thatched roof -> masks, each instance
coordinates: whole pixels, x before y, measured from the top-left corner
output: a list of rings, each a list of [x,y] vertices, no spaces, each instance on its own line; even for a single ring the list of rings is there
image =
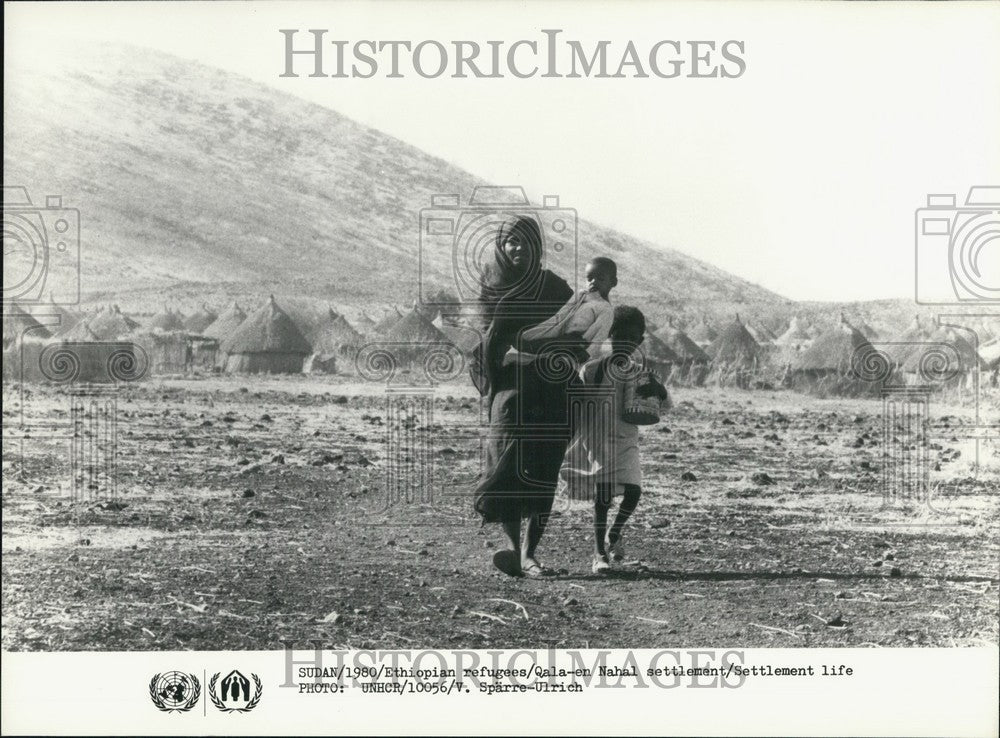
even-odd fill
[[[659,363],[682,364],[684,359],[675,352],[665,342],[658,338],[655,334],[647,332],[644,337],[644,341],[641,347],[642,353],[651,360]]]
[[[654,333],[654,336],[665,344],[683,361],[698,364],[706,364],[710,362],[710,357],[704,350],[681,329],[668,324]]]
[[[801,352],[793,362],[792,371],[810,371],[833,372],[845,374],[854,366],[858,366],[865,351],[873,350],[867,338],[842,316],[837,326],[820,334],[809,347]]]
[[[702,319],[687,331],[689,337],[700,346],[706,346],[710,344],[718,338],[718,333],[706,320]]]
[[[114,305],[110,308],[99,312],[93,319],[88,322],[87,326],[100,341],[107,341],[114,340],[133,332],[140,327],[139,323],[122,313],[118,305]]]
[[[69,330],[84,319],[81,314],[65,306],[57,304],[54,295],[50,293],[49,302],[32,307],[30,311],[34,317],[44,323],[53,336],[57,336]],[[57,318],[59,325],[54,325]]]
[[[922,322],[919,315],[915,315],[913,319],[903,331],[892,340],[892,344],[888,349],[893,358],[899,366],[904,366],[915,354],[920,355],[923,349],[920,344],[924,344],[928,342],[934,329],[932,324]]]
[[[708,352],[716,366],[740,367],[751,368],[756,365],[761,353],[760,346],[746,329],[738,316],[729,324],[709,347]]]
[[[371,333],[375,328],[377,324],[372,318],[368,316],[366,312],[362,311],[354,322],[355,327],[363,334]]]
[[[776,344],[783,346],[801,344],[810,341],[813,337],[809,332],[798,316],[794,316],[790,322],[788,327],[775,341]]]
[[[395,307],[391,308],[384,317],[376,323],[372,330],[376,333],[383,335],[387,335],[388,333],[403,316],[401,312]]]
[[[358,348],[364,343],[364,339],[360,333],[354,329],[344,316],[329,308],[327,318],[318,328],[315,332],[312,342],[314,352],[319,354],[338,351],[347,348]]]
[[[221,340],[228,338],[246,320],[246,313],[235,300],[234,303],[206,328],[201,332],[204,336]]]
[[[41,338],[48,338],[52,332],[42,324],[25,309],[15,302],[3,305],[3,324],[2,331],[4,348],[14,343],[22,336],[28,335]]]
[[[387,340],[419,344],[442,342],[449,342],[447,337],[429,321],[421,315],[418,310],[412,309],[405,316],[401,316],[384,335]]]
[[[199,309],[190,315],[184,322],[184,329],[189,332],[201,334],[218,319],[218,315],[203,303]]]
[[[870,325],[870,324],[863,319],[855,323],[855,326],[860,333],[866,338],[870,340],[875,340],[879,338],[879,334],[877,330]]]
[[[777,337],[767,328],[762,324],[748,321],[745,325],[748,331],[759,344],[775,343]]]
[[[60,331],[55,337],[61,340],[76,342],[80,341],[89,342],[101,340],[89,327],[86,321],[81,321],[64,332]]]
[[[182,315],[178,312],[172,311],[165,305],[163,310],[152,317],[147,323],[145,328],[151,330],[157,330],[163,332],[180,331],[184,330],[184,320]]]
[[[260,308],[246,318],[240,327],[221,343],[220,350],[227,354],[258,354],[262,353],[307,355],[312,353],[312,347],[288,314],[278,306],[272,294]]]
[[[974,347],[961,333],[947,326],[942,326],[925,338],[925,344],[910,351],[900,367],[906,373],[919,373],[923,371],[931,371],[942,374],[963,373],[971,371],[978,367],[983,367],[984,363]],[[955,352],[944,350],[933,344],[944,344]]]

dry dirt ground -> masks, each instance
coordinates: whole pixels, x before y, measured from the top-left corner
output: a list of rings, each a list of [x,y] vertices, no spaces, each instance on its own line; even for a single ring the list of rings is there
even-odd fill
[[[583,504],[559,501],[539,558],[560,573],[544,580],[510,579],[492,569],[490,559],[502,539],[496,526],[482,527],[471,517],[469,491],[479,460],[478,402],[465,385],[437,387],[434,417],[401,418],[411,437],[428,446],[435,476],[421,498],[390,501],[386,494],[386,395],[383,389],[332,378],[163,380],[130,387],[118,397],[117,495],[102,485],[74,502],[69,482],[68,395],[47,387],[5,387],[3,479],[3,649],[36,650],[272,649],[281,641],[318,639],[331,647],[376,648],[795,646],[941,646],[997,644],[1000,543],[1000,449],[982,443],[975,475],[975,445],[961,437],[969,409],[937,408],[945,426],[929,441],[934,480],[946,480],[931,500],[884,498],[880,484],[881,403],[876,400],[822,400],[791,393],[676,389],[673,414],[643,432],[645,494],[626,534],[629,565],[605,578],[590,574],[590,513]]]

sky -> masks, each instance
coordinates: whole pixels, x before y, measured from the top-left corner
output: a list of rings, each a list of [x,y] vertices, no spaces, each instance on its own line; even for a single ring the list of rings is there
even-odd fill
[[[962,202],[970,186],[1000,183],[1000,3],[590,2],[313,3],[21,3],[5,5],[5,60],[24,54],[59,57],[65,37],[150,47],[230,71],[328,107],[388,133],[496,183],[522,185],[535,200],[554,194],[585,218],[689,254],[795,300],[837,301],[913,297],[915,268],[914,213],[931,193],[955,193]],[[631,39],[641,51],[660,40],[741,40],[747,71],[731,79],[422,78],[410,72],[402,78],[284,78],[284,29],[328,29],[327,39],[436,41],[543,40],[542,29],[562,29],[561,38],[588,44],[604,39],[620,51]],[[985,263],[1000,274],[997,240]]]

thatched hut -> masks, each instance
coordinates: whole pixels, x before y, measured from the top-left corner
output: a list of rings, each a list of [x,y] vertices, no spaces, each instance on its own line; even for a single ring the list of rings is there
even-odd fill
[[[804,322],[797,316],[793,316],[786,330],[779,336],[775,340],[775,344],[779,346],[790,347],[797,350],[808,346],[812,342],[813,338]]]
[[[229,372],[250,373],[298,373],[302,371],[305,358],[312,353],[312,347],[288,314],[277,305],[272,294],[261,307],[246,318],[242,325],[220,344],[220,352],[225,355],[225,370]]]
[[[880,336],[879,332],[866,321],[863,318],[854,325],[862,335],[870,341],[878,340]]]
[[[386,342],[403,344],[392,351],[403,364],[408,364],[423,361],[427,354],[428,349],[435,344],[452,344],[447,336],[437,328],[416,309],[412,309],[404,315],[383,335]]]
[[[917,350],[910,351],[906,357],[900,364],[899,368],[907,384],[924,384],[942,387],[961,387],[971,385],[972,375],[977,371],[986,369],[986,365],[973,344],[958,331],[948,326],[940,326],[925,337],[925,343]]]
[[[361,311],[361,312],[354,321],[355,328],[363,335],[369,335],[373,333],[377,324],[365,311]]]
[[[201,334],[218,319],[218,315],[206,305],[202,303],[198,310],[194,312],[184,320],[184,330],[190,333],[197,334]]]
[[[745,327],[737,314],[733,322],[729,324],[709,347],[707,351],[713,361],[708,379],[712,383],[725,386],[750,387],[759,367],[761,355],[761,348]]]
[[[682,364],[682,358],[654,334],[647,331],[641,348],[641,352],[645,359],[647,367],[657,373],[665,383],[676,368]]]
[[[926,349],[926,344],[930,342],[934,327],[931,323],[926,323],[921,320],[919,315],[915,315],[913,319],[904,330],[891,341],[888,350],[897,367],[902,367],[915,355],[919,356]]]
[[[132,319],[121,311],[118,305],[113,306],[98,313],[87,324],[92,333],[101,341],[113,341],[136,331],[141,326],[138,322]]]
[[[83,315],[68,307],[56,303],[54,295],[50,292],[49,302],[33,306],[30,310],[31,314],[50,331],[53,336],[63,335],[84,319]]]
[[[394,306],[391,310],[387,311],[383,318],[376,323],[372,329],[373,333],[384,336],[388,335],[389,331],[403,318],[403,314]]]
[[[235,300],[232,305],[227,309],[207,327],[201,331],[203,336],[223,341],[231,335],[240,327],[247,317],[246,313]]]
[[[855,396],[878,393],[886,377],[879,377],[870,362],[876,351],[867,338],[842,315],[837,326],[820,334],[808,348],[803,349],[791,367],[791,386],[799,391],[823,395],[829,394]]]
[[[350,323],[343,315],[329,307],[327,314],[327,318],[315,331],[311,341],[315,352],[337,354],[344,356],[352,356],[364,343],[364,338]]]
[[[718,337],[718,333],[715,329],[706,319],[703,318],[688,329],[687,331],[688,336],[700,347],[704,349],[711,345]]]
[[[672,369],[669,378],[673,383],[699,385],[704,382],[712,358],[690,337],[682,330],[670,323],[652,334],[663,343],[678,357],[678,362]]]
[[[20,305],[15,302],[11,302],[2,306],[3,316],[2,339],[4,349],[17,345],[21,339],[30,336],[41,339],[48,339],[53,333]]]
[[[750,334],[757,342],[761,347],[772,344],[778,339],[766,326],[759,322],[746,321],[745,326]]]
[[[316,327],[308,337],[314,351],[306,361],[304,371],[331,374],[337,372],[338,358],[345,360],[348,364],[352,363],[359,349],[364,345],[365,341],[359,332],[354,329],[344,316],[336,312],[332,307],[328,307],[326,320]]]
[[[63,385],[96,384],[115,384],[141,380],[148,374],[148,358],[142,347],[130,341],[100,341],[90,340],[94,336],[83,326],[79,326],[81,335],[87,336],[86,340],[70,340],[66,338],[26,338],[20,346],[10,348],[4,355],[4,378],[16,381],[53,383]]]
[[[184,320],[181,314],[170,309],[165,304],[163,309],[157,313],[146,323],[145,328],[147,331],[168,332],[184,330]]]

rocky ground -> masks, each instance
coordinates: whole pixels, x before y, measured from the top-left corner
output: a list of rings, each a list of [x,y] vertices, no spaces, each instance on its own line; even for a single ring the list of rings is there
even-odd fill
[[[1000,535],[1000,448],[972,442],[962,437],[972,417],[968,408],[936,408],[937,428],[928,444],[936,491],[931,500],[882,495],[880,401],[818,399],[791,393],[677,389],[673,414],[643,432],[645,495],[626,535],[629,564],[603,578],[590,574],[590,512],[584,505],[560,500],[539,557],[559,574],[543,580],[509,579],[489,565],[501,533],[472,519],[469,492],[479,462],[479,403],[462,384],[435,389],[433,418],[416,412],[388,413],[384,389],[341,380],[300,378],[164,380],[131,387],[117,398],[117,474],[114,494],[105,480],[72,493],[69,396],[49,388],[5,386],[3,474],[3,648],[19,650],[271,649],[281,641],[318,639],[331,646],[369,648],[788,646],[941,646],[998,644]],[[387,494],[387,457],[400,457],[402,474],[433,466],[433,481],[408,499]],[[386,430],[395,423],[405,443],[390,455]]]

